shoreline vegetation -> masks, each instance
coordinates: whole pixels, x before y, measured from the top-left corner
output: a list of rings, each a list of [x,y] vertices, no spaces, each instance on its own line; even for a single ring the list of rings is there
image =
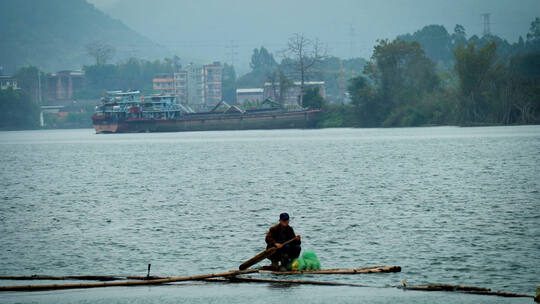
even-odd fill
[[[470,126],[532,125],[540,123],[540,18],[536,17],[531,24],[525,39],[521,37],[513,45],[493,34],[467,37],[464,27],[457,24],[451,34],[441,25],[429,25],[414,33],[399,36],[393,40],[378,40],[370,59],[354,58],[345,60],[327,55],[319,41],[300,34],[293,35],[289,40],[288,54],[278,63],[271,52],[262,46],[254,50],[250,62],[251,71],[237,78],[233,65],[224,64],[222,84],[223,100],[236,105],[236,89],[260,87],[264,82],[279,83],[282,92],[295,81],[301,82],[315,80],[325,81],[326,93],[333,102],[324,99],[316,88],[302,88],[298,101],[304,108],[323,109],[312,128],[354,127],[366,128],[379,127]],[[103,91],[138,88],[145,95],[152,94],[152,79],[155,74],[173,72],[181,68],[181,61],[178,56],[153,61],[134,58],[111,64],[99,56],[95,56],[96,64],[83,66],[86,79],[86,88],[74,94],[74,100],[93,100],[64,115],[45,115],[45,127],[40,127],[40,105],[47,104],[45,73],[33,66],[21,67],[14,76],[19,84],[20,90],[0,90],[0,130],[90,128],[93,108]],[[338,69],[342,63],[346,79],[346,100],[337,101],[344,84],[339,74],[324,73]],[[313,51],[299,56],[294,52],[300,37],[305,49]],[[254,104],[239,104],[251,108]]]

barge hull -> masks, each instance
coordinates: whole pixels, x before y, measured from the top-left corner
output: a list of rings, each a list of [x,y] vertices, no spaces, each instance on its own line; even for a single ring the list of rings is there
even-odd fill
[[[139,119],[116,121],[110,121],[104,118],[94,118],[93,120],[96,133],[126,133],[149,132],[174,132],[197,131],[236,130],[271,129],[308,128],[314,124],[314,118],[321,111],[317,110],[309,111],[269,114],[252,116],[248,115],[234,116],[230,117],[226,115],[217,117],[205,118],[162,119]]]

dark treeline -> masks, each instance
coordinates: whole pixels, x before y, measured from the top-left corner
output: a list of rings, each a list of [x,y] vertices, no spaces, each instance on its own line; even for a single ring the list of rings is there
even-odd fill
[[[19,89],[14,91],[11,87],[6,90],[0,90],[0,130],[31,129],[39,128],[40,100],[44,97],[39,95],[39,79],[44,84],[45,74],[34,67],[21,67],[14,76],[17,80]],[[44,94],[44,88],[40,91]]]
[[[151,61],[142,59],[133,58],[114,64],[100,64],[88,65],[83,67],[85,74],[87,84],[85,90],[78,93],[76,97],[83,98],[95,98],[100,97],[104,90],[139,90],[146,94],[151,94],[153,91],[152,84],[152,80],[155,75],[161,73],[171,73],[181,68],[179,57],[175,56],[172,58],[166,58],[162,61],[158,60]]]
[[[29,129],[39,128],[39,114],[40,116],[39,104],[35,102],[29,94],[21,90],[14,90],[11,88],[4,90],[0,90],[0,130]]]
[[[382,39],[375,48],[371,59],[364,68],[364,75],[351,79],[348,88],[351,99],[351,105],[327,106],[326,113],[319,126],[391,127],[396,126],[519,124],[540,123],[540,19],[536,18],[532,23],[525,42],[521,37],[518,42],[512,45],[497,37],[491,35],[480,38],[473,36],[467,40],[463,27],[457,25],[454,35],[446,35],[443,27],[430,26],[412,35],[401,36],[392,41]]]

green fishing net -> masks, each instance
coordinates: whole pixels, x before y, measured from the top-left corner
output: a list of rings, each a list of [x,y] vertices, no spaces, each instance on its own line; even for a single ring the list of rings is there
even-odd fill
[[[302,256],[294,260],[291,264],[291,270],[295,271],[314,270],[319,270],[321,269],[321,265],[319,260],[317,256],[314,251],[309,250],[305,250]]]

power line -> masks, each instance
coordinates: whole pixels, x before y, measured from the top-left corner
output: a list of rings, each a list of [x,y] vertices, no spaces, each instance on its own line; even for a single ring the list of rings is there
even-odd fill
[[[480,15],[483,17],[483,36],[487,36],[491,35],[491,31],[490,26],[491,25],[490,21],[490,17],[491,13],[485,13]]]
[[[350,24],[349,35],[350,42],[349,47],[349,57],[352,58],[355,56],[355,30],[352,24]]]
[[[229,59],[232,66],[234,66],[235,58],[238,53],[236,50],[238,48],[238,44],[235,44],[235,43],[232,39],[228,45],[224,47],[229,50],[228,53]]]

